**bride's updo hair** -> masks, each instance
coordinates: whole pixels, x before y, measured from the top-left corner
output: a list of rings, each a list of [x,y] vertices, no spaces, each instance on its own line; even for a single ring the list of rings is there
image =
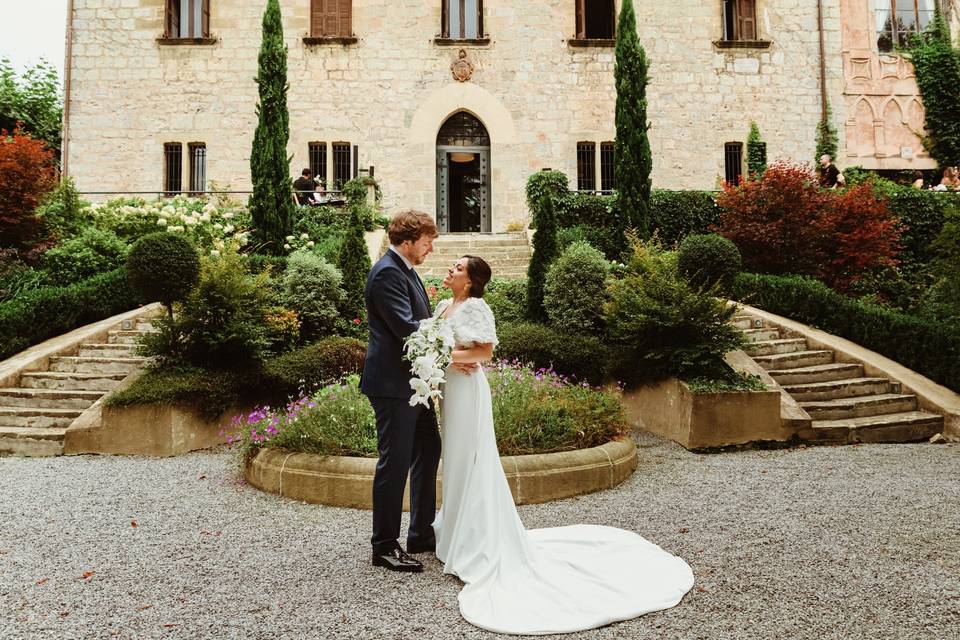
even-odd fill
[[[467,275],[470,281],[469,297],[482,298],[484,294],[485,287],[491,278],[492,272],[490,267],[486,261],[476,256],[466,255],[462,257],[467,259]]]

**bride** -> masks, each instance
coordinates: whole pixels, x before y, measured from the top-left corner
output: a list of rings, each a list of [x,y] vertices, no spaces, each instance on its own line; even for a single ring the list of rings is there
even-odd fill
[[[442,506],[433,524],[437,558],[444,563],[444,572],[458,576],[465,584],[458,597],[461,614],[471,624],[500,634],[550,634],[586,630],[677,605],[693,584],[693,574],[688,564],[634,533],[605,526],[583,524],[526,531],[517,513],[496,447],[490,390],[482,369],[476,364],[490,360],[497,341],[493,313],[481,296],[492,272],[484,259],[465,255],[450,269],[442,284],[453,291],[453,299],[440,302],[434,314],[450,321],[456,341],[452,364],[447,371],[442,403]]]

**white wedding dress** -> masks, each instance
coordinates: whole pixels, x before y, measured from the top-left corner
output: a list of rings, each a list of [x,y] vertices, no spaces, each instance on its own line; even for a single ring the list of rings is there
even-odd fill
[[[586,630],[677,605],[694,583],[692,571],[684,560],[670,554],[635,533],[610,527],[583,524],[526,531],[518,516],[496,447],[490,390],[483,370],[467,375],[448,368],[442,402],[442,506],[433,524],[437,541],[436,557],[444,564],[444,572],[458,576],[465,584],[458,597],[461,614],[471,624],[494,632],[513,634],[550,634]],[[449,317],[458,346],[497,342],[493,314],[483,299],[471,298],[463,302]],[[434,316],[442,314],[450,302],[442,301]]]

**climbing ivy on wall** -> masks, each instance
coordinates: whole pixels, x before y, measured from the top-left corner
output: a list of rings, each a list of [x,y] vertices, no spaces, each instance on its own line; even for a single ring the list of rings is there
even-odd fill
[[[925,120],[926,135],[923,141],[928,152],[942,166],[960,166],[960,50],[952,46],[949,30],[946,22],[938,8],[933,20],[925,31],[912,37],[903,53],[914,65],[917,83],[923,100],[926,115]]]

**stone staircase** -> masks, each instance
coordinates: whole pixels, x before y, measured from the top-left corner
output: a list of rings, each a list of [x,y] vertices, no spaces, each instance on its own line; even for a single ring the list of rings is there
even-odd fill
[[[902,442],[926,440],[945,429],[943,416],[921,410],[915,395],[902,393],[900,383],[887,378],[866,376],[862,364],[837,362],[834,350],[811,349],[804,338],[796,338],[782,335],[780,328],[771,326],[758,316],[736,315],[732,322],[744,332],[748,342],[744,349],[810,416],[812,424],[798,433],[800,439],[811,443]]]
[[[120,329],[108,332],[107,343],[81,343],[72,355],[54,355],[49,358],[48,371],[22,371],[17,387],[0,388],[0,455],[43,456],[62,455],[66,430],[74,420],[104,395],[118,386],[126,376],[142,367],[146,359],[134,355],[138,336],[154,329],[147,318],[138,318],[124,322]]]
[[[454,262],[464,255],[475,255],[481,257],[490,264],[494,278],[518,279],[525,278],[532,252],[525,233],[502,233],[494,234],[472,233],[445,233],[435,239],[433,245],[434,249],[423,264],[416,268],[421,277],[443,277]]]

